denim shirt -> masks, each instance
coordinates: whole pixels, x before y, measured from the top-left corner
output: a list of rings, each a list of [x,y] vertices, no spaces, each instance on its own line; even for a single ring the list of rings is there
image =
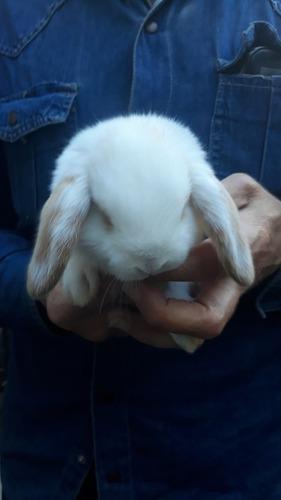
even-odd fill
[[[277,273],[244,298],[221,336],[206,343],[193,357],[177,349],[160,350],[141,344],[129,338],[113,339],[100,344],[90,343],[73,334],[59,335],[43,321],[25,289],[26,270],[40,209],[47,197],[55,159],[76,131],[99,120],[121,114],[152,111],[176,118],[190,127],[199,137],[219,178],[238,171],[248,172],[280,199],[281,192],[281,76],[249,75],[239,72],[240,61],[256,46],[270,47],[281,55],[281,0],[158,0],[151,6],[144,0],[38,0],[31,2],[1,0],[0,12],[0,323],[12,330],[8,383],[5,395],[4,432],[2,442],[2,481],[7,500],[74,500],[91,464],[95,463],[100,500],[281,499],[281,324],[281,275]]]

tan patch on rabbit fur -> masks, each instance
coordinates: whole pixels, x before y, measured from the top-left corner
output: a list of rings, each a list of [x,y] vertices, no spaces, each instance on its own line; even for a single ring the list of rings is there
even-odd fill
[[[75,178],[70,176],[64,178],[54,190],[45,204],[41,213],[39,229],[32,259],[29,266],[27,280],[27,289],[29,294],[33,297],[39,297],[43,295],[48,291],[41,284],[40,273],[52,251],[53,235],[53,230],[59,222],[62,216],[63,212],[60,199],[65,188],[66,188],[75,182]],[[55,286],[69,258],[69,254],[74,243],[78,237],[78,233],[75,232],[69,240],[63,239],[61,243],[57,240],[57,246],[56,251],[59,256],[59,262],[53,275],[49,275],[48,284],[47,288],[49,289]],[[73,218],[72,227],[80,227],[80,217]]]
[[[41,213],[41,224],[38,235],[34,251],[34,257],[37,262],[40,263],[44,262],[48,254],[51,241],[50,229],[55,226],[60,217],[63,209],[59,206],[60,202],[60,198],[62,193],[65,188],[74,183],[75,179],[74,177],[65,177],[60,183],[57,187],[52,193],[44,206]]]

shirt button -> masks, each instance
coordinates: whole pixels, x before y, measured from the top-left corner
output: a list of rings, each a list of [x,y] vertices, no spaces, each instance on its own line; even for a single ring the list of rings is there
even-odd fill
[[[148,24],[147,23],[145,30],[146,28],[146,32],[151,33],[151,34],[157,32],[158,28],[158,24],[156,22],[152,22]]]
[[[18,120],[17,117],[17,113],[15,111],[11,111],[8,115],[8,123],[11,127],[12,126],[16,125]]]
[[[84,465],[85,465],[87,461],[85,456],[83,455],[78,455],[77,460],[79,464]]]
[[[117,471],[112,471],[108,473],[106,477],[108,483],[117,483],[121,482],[122,478],[120,473]]]

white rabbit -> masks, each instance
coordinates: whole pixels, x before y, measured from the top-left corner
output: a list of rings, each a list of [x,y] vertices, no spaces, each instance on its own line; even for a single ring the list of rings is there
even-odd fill
[[[215,176],[197,139],[189,129],[171,119],[151,114],[119,117],[103,121],[78,133],[58,158],[51,186],[51,193],[42,210],[36,243],[28,271],[27,289],[33,298],[42,297],[52,289],[61,277],[64,289],[76,305],[85,306],[95,295],[98,288],[98,270],[112,275],[123,282],[137,281],[158,273],[176,268],[185,260],[191,248],[207,235],[211,238],[226,272],[242,285],[250,285],[254,278],[254,269],[250,249],[240,231],[237,210],[231,198]],[[177,344],[189,352],[194,351],[203,341],[187,336],[171,334]],[[187,290],[178,294],[172,289],[172,296],[182,297],[187,294]]]

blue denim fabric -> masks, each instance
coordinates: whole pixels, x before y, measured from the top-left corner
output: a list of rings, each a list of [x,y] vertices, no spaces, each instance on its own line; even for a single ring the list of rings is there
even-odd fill
[[[193,357],[177,350],[160,350],[139,344],[131,339],[115,339],[96,346],[71,334],[64,336],[57,335],[44,323],[25,291],[25,274],[39,211],[47,197],[54,160],[76,131],[101,119],[131,112],[153,111],[177,118],[192,128],[208,151],[209,157],[220,179],[236,171],[246,171],[281,198],[281,77],[235,74],[236,63],[254,46],[263,45],[281,50],[281,0],[158,0],[151,9],[144,0],[38,0],[28,3],[21,0],[2,0],[0,8],[0,227],[0,322],[13,330],[8,384],[5,396],[4,432],[2,442],[2,481],[7,500],[70,500],[75,498],[91,463],[95,459],[99,496],[100,500],[257,500],[281,499],[281,312],[281,274],[277,274],[245,297],[220,338],[207,342]],[[153,34],[145,28],[153,20],[159,28]]]

